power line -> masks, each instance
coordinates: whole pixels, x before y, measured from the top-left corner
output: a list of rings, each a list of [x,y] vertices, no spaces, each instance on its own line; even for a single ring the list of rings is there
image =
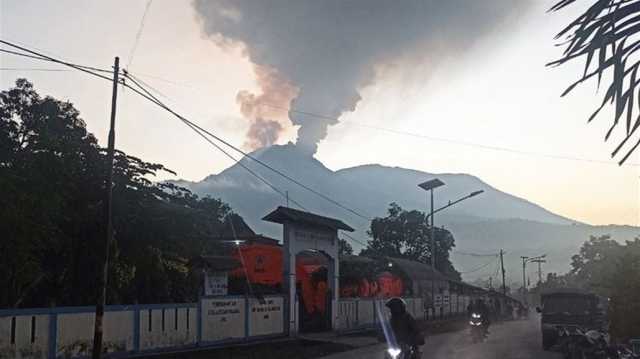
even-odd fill
[[[497,257],[498,255],[497,253],[487,254],[482,254],[466,252],[454,250],[453,253],[455,254],[471,256],[476,257]]]
[[[312,117],[317,119],[338,122],[342,124],[362,127],[390,133],[397,135],[408,136],[436,142],[440,142],[471,147],[494,151],[504,152],[535,157],[541,157],[550,159],[572,161],[612,165],[617,165],[616,163],[604,160],[598,160],[565,155],[560,155],[521,150],[505,147],[489,145],[478,143],[452,139],[429,136],[422,134],[409,131],[395,129],[372,125],[352,120],[348,121],[339,121],[339,118],[326,115],[318,114],[300,109],[290,108],[279,106],[264,102],[260,102],[259,105]],[[196,90],[197,88],[189,85],[165,79],[161,77],[153,75],[142,75],[178,86],[182,86]],[[629,166],[640,166],[640,163],[628,163]]]
[[[342,236],[343,235],[348,238],[364,247],[367,247],[367,244],[365,243],[344,232],[342,232]]]
[[[494,262],[493,260],[486,263],[481,266],[471,270],[467,271],[462,271],[458,273],[462,274],[467,274],[471,273],[476,272],[485,268],[491,264],[496,262]]]
[[[68,66],[104,79],[112,82],[112,79],[106,76],[99,74],[94,72],[101,72],[110,73],[113,71],[95,67],[76,64],[56,59],[51,57],[34,51],[12,43],[0,39],[0,43],[16,48],[27,53],[27,54],[5,49],[0,49],[0,52],[10,53],[11,54],[35,59],[43,61],[48,61]]]
[[[146,17],[153,0],[148,0],[145,7],[135,39],[131,50],[129,56],[127,65],[127,69],[130,68],[137,48],[144,28],[145,22]]]
[[[4,67],[0,67],[0,71],[32,71],[53,72],[66,72],[71,71],[67,69],[63,69],[43,68],[20,68]]]
[[[234,157],[209,138],[205,136],[206,131],[204,131],[198,126],[174,112],[154,96],[138,82],[136,77],[129,73],[125,73],[125,76],[129,79],[145,93],[141,94],[138,90],[126,85],[125,86],[132,89],[133,91],[146,98],[155,104],[172,113],[204,139],[232,160],[268,186],[273,190],[289,200],[304,211],[309,211],[309,210],[296,201],[292,199],[284,192],[276,187],[268,181],[249,168],[239,160]],[[366,248],[366,244],[345,233],[342,233],[348,238]],[[213,134],[211,136],[217,139]]]
[[[174,115],[184,122],[188,123],[204,133],[208,135],[246,157],[254,161],[291,182],[316,195],[333,204],[365,220],[370,221],[370,217],[363,215],[320,192],[304,184],[281,171],[273,167],[261,160],[242,150],[216,135],[196,124],[188,120],[160,102],[157,102],[152,100],[152,102]]]
[[[259,180],[265,184],[274,191],[282,196],[286,198],[288,197],[286,193],[275,186],[265,179],[249,168],[239,160],[222,148],[203,133],[189,123],[185,123],[195,132],[221,152],[237,164],[239,165]],[[146,89],[139,83],[137,82],[135,77],[129,74],[124,75],[128,78],[137,86],[151,98],[149,99],[156,104],[164,108],[167,106],[163,104],[156,98]],[[290,198],[288,199],[300,208],[306,211],[304,207],[296,201]]]

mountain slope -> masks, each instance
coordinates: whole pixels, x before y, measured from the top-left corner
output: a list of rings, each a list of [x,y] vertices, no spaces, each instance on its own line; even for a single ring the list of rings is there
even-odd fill
[[[554,262],[550,260],[548,270],[567,270],[570,257],[590,234],[617,232],[616,239],[629,239],[640,233],[636,227],[616,226],[591,226],[579,223],[553,213],[531,202],[495,189],[478,178],[467,174],[433,174],[404,168],[367,165],[333,171],[314,158],[305,155],[292,144],[274,146],[254,152],[253,156],[302,183],[354,210],[359,216],[339,207],[287,180],[245,157],[241,162],[280,190],[288,192],[291,207],[299,207],[293,201],[312,212],[341,219],[358,230],[352,235],[362,242],[366,241],[369,222],[366,218],[385,215],[389,203],[395,202],[407,209],[426,210],[427,194],[416,185],[435,176],[447,184],[436,190],[435,199],[436,208],[476,190],[485,190],[483,194],[435,215],[436,225],[451,229],[456,239],[457,248],[467,251],[496,252],[501,248],[508,249],[516,259],[508,262],[511,278],[517,279],[518,255],[535,255],[537,250],[545,251],[557,258]],[[218,197],[230,204],[256,232],[281,239],[281,227],[260,219],[277,206],[287,204],[283,196],[236,164],[216,175],[211,175],[199,182],[175,181],[199,194]],[[481,264],[477,258],[454,254],[454,261],[461,269],[468,269]],[[484,271],[477,271],[467,274],[469,278],[489,275]],[[494,270],[493,265],[488,265],[487,270]],[[354,242],[355,249],[362,246]]]

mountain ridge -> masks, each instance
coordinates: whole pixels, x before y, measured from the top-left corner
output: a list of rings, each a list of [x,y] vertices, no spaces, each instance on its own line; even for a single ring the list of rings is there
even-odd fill
[[[579,246],[592,235],[615,234],[615,240],[629,240],[640,234],[638,227],[613,225],[597,226],[579,222],[552,212],[530,201],[499,190],[475,176],[465,173],[431,173],[407,168],[368,164],[332,171],[320,161],[296,150],[296,145],[276,145],[253,152],[251,156],[357,212],[360,216],[343,209],[296,185],[245,156],[241,162],[284,194],[288,193],[291,208],[300,203],[306,210],[322,215],[341,219],[356,229],[353,235],[360,243],[367,240],[368,218],[384,216],[390,202],[395,202],[404,208],[425,211],[427,207],[427,194],[416,185],[437,176],[447,184],[435,191],[435,208],[439,207],[477,190],[485,190],[483,194],[463,202],[436,215],[434,224],[448,228],[455,237],[457,247],[467,251],[497,251],[502,248],[513,254],[514,258],[508,258],[504,265],[518,269],[520,255],[536,255],[537,250],[546,251],[552,259],[545,268],[554,271],[567,271],[571,255],[578,252]],[[279,205],[287,205],[285,198],[239,165],[235,164],[217,174],[213,174],[198,182],[171,181],[188,188],[198,195],[211,195],[229,203],[234,210],[243,217],[255,232],[281,239],[281,227],[261,220],[263,216]],[[453,261],[462,270],[481,264],[478,258],[459,255],[454,250]],[[488,275],[481,272],[464,275],[466,280]],[[522,278],[521,272],[508,270],[510,279]],[[363,245],[353,242],[355,249],[360,249]]]

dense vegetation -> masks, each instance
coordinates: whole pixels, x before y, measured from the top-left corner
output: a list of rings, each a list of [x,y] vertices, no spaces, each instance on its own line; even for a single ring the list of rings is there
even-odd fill
[[[386,256],[413,260],[427,264],[431,264],[432,252],[430,238],[431,234],[430,227],[426,224],[425,213],[415,210],[408,211],[403,209],[396,203],[391,203],[388,209],[388,215],[383,218],[373,218],[368,234],[372,239],[368,242],[368,246],[359,254],[374,257]],[[450,260],[450,252],[455,246],[454,236],[447,230],[440,228],[435,228],[435,245],[436,269],[454,279],[461,280],[460,274],[454,267]]]
[[[587,289],[610,299],[609,306],[609,317],[611,324],[611,334],[616,338],[625,341],[640,332],[640,238],[622,244],[612,239],[608,236],[591,237],[591,239],[583,244],[578,254],[572,256],[571,271],[564,275],[549,273],[546,281],[538,285],[535,291],[561,287],[573,287]]]
[[[103,205],[106,167],[106,152],[89,132],[77,109],[70,103],[39,95],[27,80],[17,80],[15,88],[0,92],[0,274],[0,307],[27,307],[57,305],[85,305],[95,303],[96,286],[105,240]],[[160,171],[170,171],[161,165],[149,163],[117,150],[116,156],[113,193],[114,203],[114,242],[111,248],[111,265],[109,269],[108,303],[184,302],[196,300],[199,284],[198,273],[188,267],[189,258],[211,250],[212,238],[220,236],[231,209],[219,200],[208,198],[199,198],[185,190],[169,184],[149,181]]]

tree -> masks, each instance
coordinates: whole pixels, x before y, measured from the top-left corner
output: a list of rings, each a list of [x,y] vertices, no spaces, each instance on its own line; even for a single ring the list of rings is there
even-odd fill
[[[589,122],[594,119],[607,103],[613,103],[615,110],[612,123],[605,136],[605,141],[609,139],[614,130],[619,125],[619,120],[625,116],[625,127],[624,136],[612,153],[612,157],[617,156],[619,152],[633,136],[640,125],[640,117],[637,113],[640,105],[636,103],[636,98],[640,98],[638,71],[640,64],[637,54],[640,46],[637,36],[640,30],[640,3],[636,0],[593,0],[591,6],[561,31],[557,34],[556,39],[562,39],[565,49],[562,58],[549,64],[555,66],[583,58],[585,63],[583,75],[574,83],[569,86],[562,96],[566,95],[579,84],[591,79],[597,79],[598,88],[604,75],[609,74],[611,79],[602,101],[590,118]],[[550,11],[558,11],[576,2],[575,0],[561,0],[552,7]],[[619,160],[619,164],[623,164],[640,143],[639,138]]]
[[[610,299],[609,306],[609,315],[611,334],[619,340],[625,341],[640,332],[640,282],[640,238],[621,244],[607,236],[593,237],[581,246],[579,253],[572,257],[571,269],[569,273],[559,276],[553,273],[548,274],[547,280],[538,286],[538,290],[565,287],[576,287],[585,289]]]
[[[353,255],[353,249],[351,245],[344,239],[340,238],[339,241],[339,255]]]
[[[639,253],[625,252],[616,265],[616,269],[611,278],[611,298],[609,312],[609,317],[611,324],[610,329],[613,336],[621,341],[626,342],[630,339],[635,338],[640,331],[640,257]]]
[[[424,213],[416,210],[405,211],[397,203],[390,203],[387,217],[373,219],[368,234],[372,239],[360,255],[373,256],[385,256],[410,259],[427,264],[431,264],[432,253],[430,237],[430,229],[426,222]],[[436,269],[447,275],[460,279],[460,274],[455,269],[449,258],[449,253],[456,244],[452,234],[445,229],[435,228],[435,239]]]
[[[0,92],[0,234],[0,289],[0,307],[67,305],[86,305],[95,303],[95,281],[101,269],[95,249],[104,244],[103,204],[106,152],[88,130],[78,110],[70,103],[39,95],[28,81],[19,79],[14,88]],[[225,218],[231,213],[228,205],[214,198],[199,198],[183,188],[167,183],[151,182],[151,178],[166,168],[117,151],[114,163],[114,240],[109,274],[108,303],[120,303],[178,301],[194,301],[197,296],[197,277],[187,265],[189,258],[211,251],[217,244],[215,238],[220,236]]]

